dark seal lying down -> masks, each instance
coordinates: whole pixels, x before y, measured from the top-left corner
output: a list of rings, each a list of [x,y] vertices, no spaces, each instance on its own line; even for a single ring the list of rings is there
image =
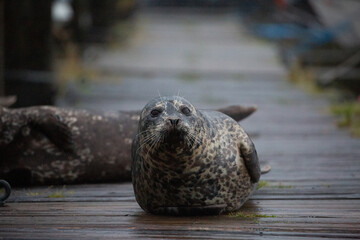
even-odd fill
[[[131,144],[138,127],[139,111],[126,111],[99,113],[83,110],[76,110],[45,106],[27,108],[11,109],[0,107],[0,179],[6,179],[12,186],[21,185],[61,184],[78,183],[110,182],[131,181]],[[253,107],[245,108],[238,106],[232,106],[219,110],[234,117],[237,122],[249,115],[257,109]]]
[[[216,214],[238,210],[254,191],[260,178],[261,172],[256,150],[254,145],[250,138],[236,121],[223,113],[216,111],[197,110],[192,104],[182,97],[159,97],[149,102],[141,112],[138,133],[135,138],[132,147],[132,179],[136,200],[144,211],[156,214],[188,215],[211,214]]]

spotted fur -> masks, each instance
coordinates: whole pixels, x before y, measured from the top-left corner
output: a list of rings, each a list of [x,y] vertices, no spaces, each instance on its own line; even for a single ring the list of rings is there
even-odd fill
[[[54,184],[82,183],[87,182],[117,182],[125,180],[129,181],[131,177],[131,149],[132,139],[136,131],[139,118],[139,112],[119,112],[97,113],[84,110],[65,109],[47,106],[10,109],[0,107],[0,177],[7,180],[13,185]]]
[[[138,131],[132,146],[132,181],[137,202],[145,211],[157,214],[210,214],[234,211],[240,208],[254,190],[260,177],[260,168],[255,148],[251,140],[239,124],[231,118],[219,112],[198,110],[184,98],[176,97],[160,97],[149,102],[142,111]],[[152,114],[154,109],[162,112],[155,118]],[[182,109],[186,107],[190,110],[190,114],[184,114]],[[174,120],[179,120],[177,125],[173,124]]]
[[[140,111],[97,112],[85,110],[68,109],[46,106],[41,106],[11,109],[2,107],[4,100],[0,98],[0,178],[6,179],[12,186],[25,185],[40,185],[100,182],[108,182],[131,181],[131,147],[133,138],[136,133],[140,116]],[[230,106],[219,110],[239,121],[254,112],[256,108],[252,107]],[[4,104],[10,104],[16,99],[10,98]]]

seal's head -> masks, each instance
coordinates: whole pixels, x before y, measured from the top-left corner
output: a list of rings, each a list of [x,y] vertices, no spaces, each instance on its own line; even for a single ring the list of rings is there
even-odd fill
[[[145,106],[141,113],[139,128],[139,137],[143,143],[147,144],[150,151],[159,147],[164,147],[172,152],[177,152],[190,149],[200,141],[197,134],[202,125],[201,123],[199,114],[193,105],[184,98],[176,96],[170,97],[159,97],[152,100]]]

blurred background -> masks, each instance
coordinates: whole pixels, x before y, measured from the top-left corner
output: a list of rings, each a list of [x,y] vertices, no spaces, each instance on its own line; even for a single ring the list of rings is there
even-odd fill
[[[345,117],[339,125],[359,125],[360,61],[360,2],[355,0],[222,0],[98,0],[0,0],[0,96],[17,95],[17,101],[12,107],[21,107],[44,104],[98,110],[116,110],[141,109],[148,100],[159,95],[171,95],[178,94],[187,98],[200,107],[210,108],[233,104],[256,104],[266,109],[271,102],[286,104],[288,95],[296,96],[292,88],[293,83],[314,94],[329,94],[333,102],[332,111]]]

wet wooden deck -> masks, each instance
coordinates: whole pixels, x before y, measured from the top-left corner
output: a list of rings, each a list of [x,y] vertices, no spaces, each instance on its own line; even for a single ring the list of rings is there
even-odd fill
[[[144,42],[135,44],[134,49],[123,53],[104,53],[94,65],[107,70],[107,74],[119,75],[118,68],[113,64],[128,60],[122,65],[127,75],[122,76],[119,84],[94,83],[85,96],[79,94],[80,107],[97,108],[140,108],[150,97],[158,95],[157,88],[163,95],[176,93],[179,88],[182,94],[196,105],[209,108],[233,104],[258,104],[259,110],[241,124],[252,136],[262,161],[268,161],[272,166],[272,171],[261,178],[267,185],[259,189],[241,209],[242,214],[205,217],[175,217],[155,216],[144,213],[134,200],[131,183],[41,187],[25,189],[16,189],[5,207],[0,208],[0,239],[224,239],[289,239],[360,238],[360,140],[351,138],[347,132],[336,128],[335,120],[326,110],[329,104],[322,98],[307,94],[287,82],[285,73],[274,58],[273,46],[259,43],[240,32],[235,19],[222,16],[216,17],[187,17],[185,25],[180,23],[181,17],[173,17],[163,20],[168,16],[152,14],[142,16],[142,31],[148,30],[149,37],[140,34]],[[184,60],[184,65],[178,64],[175,55]],[[146,73],[155,66],[155,76]],[[188,72],[199,70],[194,76],[190,78]],[[228,64],[215,64],[220,60]],[[133,76],[132,72],[145,74]],[[166,61],[171,55],[172,61]]]
[[[1,208],[0,233],[0,238],[25,239],[111,239],[149,239],[153,238],[172,239],[256,239],[265,237],[275,239],[296,239],[303,238],[312,239],[335,238],[360,238],[360,231],[358,181],[312,181],[303,182],[283,181],[283,188],[279,187],[278,182],[270,181],[270,186],[259,190],[244,206],[241,211],[246,216],[237,216],[229,215],[205,217],[175,217],[155,216],[144,213],[135,202],[130,184],[108,184],[68,186],[64,192],[65,198],[49,198],[57,189],[35,188],[16,191],[12,201],[5,208]]]

